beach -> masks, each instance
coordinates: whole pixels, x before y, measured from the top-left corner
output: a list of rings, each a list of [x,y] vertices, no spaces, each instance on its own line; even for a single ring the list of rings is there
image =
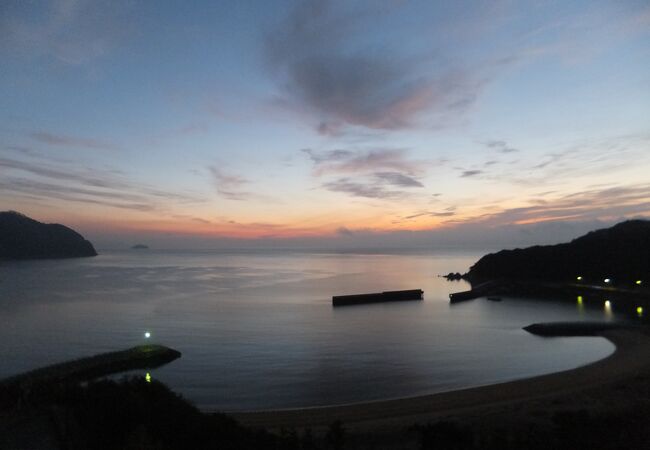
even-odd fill
[[[640,397],[634,390],[647,389],[650,378],[650,336],[646,329],[619,329],[604,331],[600,334],[616,346],[615,352],[606,358],[575,369],[514,381],[417,397],[319,408],[239,413],[232,416],[243,424],[275,430],[286,428],[305,428],[320,429],[339,419],[351,432],[389,435],[401,432],[407,427],[417,423],[424,424],[442,420],[453,420],[468,424],[479,422],[484,426],[491,421],[509,426],[533,422],[543,427],[546,420],[551,420],[555,413],[575,409],[586,410],[589,414],[610,413],[616,410],[625,411],[635,406]]]

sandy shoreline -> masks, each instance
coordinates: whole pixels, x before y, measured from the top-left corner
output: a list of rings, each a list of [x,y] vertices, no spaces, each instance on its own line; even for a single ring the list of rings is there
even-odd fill
[[[597,388],[650,373],[650,336],[643,330],[616,329],[604,331],[598,334],[610,340],[616,347],[614,353],[603,359],[575,369],[508,382],[417,397],[329,407],[274,411],[235,413],[229,414],[243,424],[271,429],[288,428],[318,428],[326,426],[339,419],[348,427],[360,430],[400,428],[415,423],[425,423],[444,418],[479,414],[524,404],[552,401],[556,398],[577,395],[586,390]]]

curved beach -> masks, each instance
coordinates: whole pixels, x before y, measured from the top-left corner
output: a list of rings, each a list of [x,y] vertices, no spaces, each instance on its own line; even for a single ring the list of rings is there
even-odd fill
[[[243,424],[270,429],[291,428],[318,428],[326,426],[337,420],[342,421],[347,427],[362,430],[402,428],[415,423],[425,423],[445,418],[470,417],[476,415],[511,413],[516,410],[518,415],[525,415],[530,408],[542,408],[547,409],[562,405],[562,398],[572,398],[596,390],[608,390],[610,385],[650,374],[650,336],[643,328],[605,330],[596,334],[606,338],[614,344],[616,349],[610,356],[585,366],[565,371],[509,382],[416,397],[328,407],[237,413],[231,415]]]

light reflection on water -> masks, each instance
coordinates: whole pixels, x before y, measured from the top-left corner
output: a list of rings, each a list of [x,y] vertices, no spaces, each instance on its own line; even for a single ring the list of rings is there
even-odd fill
[[[608,355],[614,347],[602,338],[567,338],[545,339],[526,334],[521,328],[533,322],[560,320],[599,320],[616,317],[612,309],[604,310],[601,302],[577,301],[573,297],[564,302],[504,298],[501,303],[479,299],[449,306],[447,293],[467,289],[466,282],[447,282],[436,274],[465,271],[480,256],[460,253],[381,255],[290,253],[170,253],[150,251],[144,252],[110,252],[91,259],[5,263],[0,267],[0,377],[63,360],[142,344],[144,331],[151,330],[153,341],[181,350],[182,358],[150,373],[202,407],[228,410],[278,408],[344,403],[421,394],[500,381],[575,367]],[[365,305],[332,309],[331,295],[417,288],[424,289],[424,301]]]

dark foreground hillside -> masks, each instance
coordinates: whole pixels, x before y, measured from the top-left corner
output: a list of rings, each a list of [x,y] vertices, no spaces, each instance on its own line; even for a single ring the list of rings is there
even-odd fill
[[[473,283],[497,279],[512,279],[558,281],[575,281],[580,276],[583,283],[600,282],[607,277],[618,285],[633,285],[638,280],[647,279],[650,273],[650,220],[630,220],[616,225],[610,228],[593,231],[568,243],[511,250],[505,250],[482,257],[464,276]]]
[[[97,254],[92,244],[75,231],[61,224],[45,224],[13,211],[0,212],[0,258],[13,259],[67,258],[96,256]]]
[[[154,450],[209,449],[278,450],[465,449],[470,450],[573,449],[643,449],[650,438],[650,380],[645,373],[629,383],[622,382],[604,389],[588,390],[581,396],[559,396],[550,401],[533,401],[528,406],[514,405],[509,409],[463,414],[436,421],[415,423],[402,427],[356,429],[334,419],[329,426],[315,430],[286,428],[271,432],[244,426],[225,414],[204,414],[159,382],[148,382],[141,377],[126,379],[118,382],[106,380],[91,383],[86,386],[66,385],[53,386],[32,392],[29,399],[17,405],[8,405],[0,395],[0,449],[120,450],[125,449]]]

